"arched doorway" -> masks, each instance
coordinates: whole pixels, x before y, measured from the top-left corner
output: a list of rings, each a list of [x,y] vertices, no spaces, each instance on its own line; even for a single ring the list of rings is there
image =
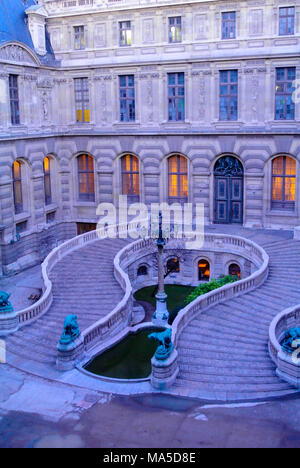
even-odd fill
[[[214,169],[214,192],[215,196],[214,207],[214,222],[227,224],[234,223],[242,224],[243,220],[243,169],[242,165],[238,159],[232,156],[222,156],[216,163]]]

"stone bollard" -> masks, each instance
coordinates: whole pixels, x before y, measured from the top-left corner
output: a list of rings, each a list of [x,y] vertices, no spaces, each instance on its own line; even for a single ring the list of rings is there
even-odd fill
[[[56,366],[58,370],[63,371],[68,371],[73,369],[77,364],[84,356],[84,344],[81,334],[75,340],[69,343],[65,344],[59,342],[57,346],[58,356],[57,354]]]
[[[84,342],[78,326],[77,319],[77,315],[70,315],[65,318],[64,325],[63,333],[61,337],[57,346],[58,356],[57,354],[56,366],[58,370],[63,371],[68,371],[73,369],[76,365],[84,356]]]
[[[170,355],[166,360],[159,360],[154,356],[151,361],[152,366],[151,381],[152,386],[157,389],[163,390],[168,388],[173,385],[175,381],[179,371],[177,359],[178,354],[175,348]]]
[[[18,313],[14,311],[13,307],[9,300],[10,295],[5,292],[0,291],[0,336],[6,336],[18,330],[19,324],[19,320]]]

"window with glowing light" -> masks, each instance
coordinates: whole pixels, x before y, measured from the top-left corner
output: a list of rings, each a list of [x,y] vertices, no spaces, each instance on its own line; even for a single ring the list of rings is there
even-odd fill
[[[169,43],[177,43],[182,41],[182,23],[180,15],[179,17],[169,17]]]
[[[23,212],[23,200],[22,181],[23,163],[19,161],[15,161],[13,164],[12,171],[13,186],[14,204],[15,214],[19,214],[19,213]]]
[[[139,183],[139,162],[138,158],[132,155],[128,154],[121,158],[122,183],[122,194],[128,196],[129,201],[133,202],[135,201],[139,201],[140,190]]]
[[[229,275],[239,277],[237,278],[241,278],[241,270],[239,266],[239,265],[232,263],[234,264],[230,264],[229,269]]]
[[[198,277],[199,281],[209,281],[210,277],[210,266],[208,261],[203,259],[198,262]]]
[[[91,155],[83,154],[77,157],[78,173],[79,195],[79,201],[95,201],[95,194],[94,171],[94,161]]]
[[[49,156],[45,157],[43,162],[44,178],[44,186],[45,200],[45,204],[48,205],[52,203],[52,199],[51,182],[51,162]]]
[[[293,211],[295,209],[296,189],[296,162],[293,158],[286,156],[279,156],[272,161],[272,200],[271,207],[274,209],[281,209]]]
[[[188,173],[187,160],[185,157],[178,155],[173,155],[168,160],[168,167],[169,201],[170,203],[175,202],[183,203],[188,201]]]
[[[89,97],[88,78],[75,78],[74,81],[75,99],[76,117],[76,121],[82,123],[90,123]]]
[[[167,261],[167,272],[170,273],[170,272],[175,273],[179,273],[180,271],[180,263],[178,258],[176,257],[172,258]]]
[[[131,21],[121,21],[123,22],[119,22],[120,42],[120,46],[131,46],[132,44],[132,34]]]

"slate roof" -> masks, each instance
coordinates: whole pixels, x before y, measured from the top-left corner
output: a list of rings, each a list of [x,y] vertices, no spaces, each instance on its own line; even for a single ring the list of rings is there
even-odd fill
[[[27,20],[27,15],[25,14],[25,10],[37,4],[35,0],[0,0],[0,46],[7,42],[16,41],[25,44],[34,51],[34,47],[28,27]],[[36,54],[42,63],[50,65],[57,65],[51,46],[48,35],[46,33],[46,42],[47,52],[46,56],[42,57]]]

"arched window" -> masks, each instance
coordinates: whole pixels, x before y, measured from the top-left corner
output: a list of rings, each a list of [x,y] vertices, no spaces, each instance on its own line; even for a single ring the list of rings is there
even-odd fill
[[[188,177],[187,160],[184,156],[177,155],[171,156],[168,160],[168,185],[169,201],[182,203],[187,202],[188,196]]]
[[[142,265],[144,266],[140,266],[137,271],[137,276],[144,276],[148,274],[148,270],[146,266]]]
[[[132,155],[128,154],[121,158],[122,183],[122,194],[127,195],[130,201],[139,201],[140,190],[139,183],[139,162],[138,158]]]
[[[51,178],[51,162],[50,157],[46,156],[44,159],[43,163],[44,177],[44,183],[45,203],[46,205],[50,205],[52,202]]]
[[[172,258],[167,261],[167,273],[172,273],[170,272],[179,273],[180,271],[180,263],[178,258],[176,257],[174,258]]]
[[[199,281],[209,281],[210,277],[210,266],[208,261],[203,259],[198,262],[198,277]]]
[[[229,275],[234,276],[238,276],[236,277],[241,278],[241,270],[239,266],[239,265],[232,263],[234,264],[230,264],[229,269]]]
[[[79,193],[79,200],[84,201],[95,201],[95,194],[94,171],[94,161],[91,155],[83,154],[77,157],[78,169]]]
[[[23,168],[24,164],[20,161],[15,161],[13,164],[12,171],[13,184],[14,206],[16,215],[24,211],[23,203],[23,199],[22,180],[22,176]]]
[[[279,156],[272,161],[272,208],[277,209],[294,210],[295,208],[296,178],[296,162],[293,158],[286,156]]]

